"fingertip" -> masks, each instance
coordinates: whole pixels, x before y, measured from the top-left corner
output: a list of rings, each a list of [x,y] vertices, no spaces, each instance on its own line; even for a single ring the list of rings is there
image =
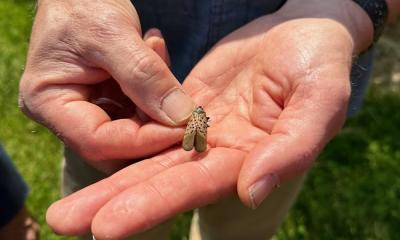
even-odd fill
[[[95,239],[100,239],[98,240],[105,239],[116,239],[113,235],[114,231],[116,230],[112,223],[110,222],[106,224],[103,224],[99,216],[98,218],[99,212],[94,219],[93,219],[91,227],[91,231]]]
[[[160,30],[156,28],[150,28],[145,34],[143,38],[143,39],[147,46],[157,53],[163,60],[167,65],[169,67],[171,66],[170,59],[168,51],[165,40]]]
[[[247,206],[253,209],[257,208],[265,199],[267,196],[283,183],[297,176],[302,174],[310,168],[312,164],[315,154],[314,150],[310,152],[309,146],[313,144],[306,144],[307,139],[278,134],[268,136],[264,141],[259,142],[253,149],[246,159],[242,166],[238,182],[238,193],[242,202]]]
[[[237,186],[237,190],[239,198],[244,205],[249,208],[253,208],[252,206],[252,202],[249,193],[249,184],[244,184],[240,177],[239,177]]]
[[[57,206],[58,201],[53,203],[47,208],[46,215],[45,217],[46,221],[49,226],[54,232],[58,234],[62,232],[61,229],[58,228],[59,224],[58,223],[57,207],[56,204]]]
[[[143,38],[145,41],[152,37],[155,37],[162,38],[162,34],[160,30],[157,28],[149,28],[151,29],[147,30],[143,37]]]
[[[56,234],[68,236],[79,236],[84,235],[88,233],[90,229],[91,223],[94,213],[92,212],[96,210],[97,198],[103,199],[100,193],[95,200],[95,197],[86,196],[86,197],[79,193],[75,193],[55,202],[48,207],[46,214],[46,221],[49,226]]]
[[[255,209],[263,202],[268,195],[272,192],[275,187],[279,186],[279,179],[277,175],[272,173],[270,174],[266,174],[266,175],[250,184],[247,184],[240,189],[240,197],[244,204],[248,207]]]
[[[72,235],[82,235],[86,233],[87,229],[80,228],[81,224],[76,224],[76,221],[70,217],[69,210],[70,208],[62,205],[61,202],[63,200],[60,200],[52,204],[51,204],[47,210],[45,218],[47,223],[54,233],[61,235],[71,236]]]
[[[114,199],[108,202],[112,204],[106,204],[103,208],[98,211],[93,220],[91,226],[91,231],[96,239],[124,239],[130,236],[135,233],[134,229],[130,229],[130,222],[134,221],[132,217],[139,214],[135,214],[134,209],[127,207],[125,201],[117,200]],[[140,221],[140,215],[134,220],[136,221]],[[144,227],[142,226],[138,229],[143,229]]]

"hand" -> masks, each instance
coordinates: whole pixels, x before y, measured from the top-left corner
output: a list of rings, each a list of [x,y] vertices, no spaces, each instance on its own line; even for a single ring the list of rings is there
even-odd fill
[[[387,1],[389,13],[388,20],[389,23],[393,23],[397,20],[400,15],[400,0],[385,0]]]
[[[208,137],[209,149],[206,153],[185,152],[181,149],[172,149],[157,156],[130,166],[105,179],[53,204],[48,210],[47,221],[56,232],[68,235],[83,234],[91,228],[97,239],[119,239],[150,228],[180,212],[209,204],[237,192],[242,201],[249,207],[256,208],[274,187],[308,170],[319,152],[341,127],[344,121],[350,92],[349,72],[353,55],[369,45],[367,40],[358,41],[353,30],[335,18],[328,19],[296,17],[289,21],[285,7],[299,11],[298,1],[292,1],[275,15],[259,18],[226,37],[211,50],[193,70],[183,86],[199,105],[203,106],[211,119]],[[361,14],[354,5],[347,8]]]
[[[104,161],[112,159],[129,159],[151,155],[176,143],[181,137],[182,129],[164,126],[176,126],[186,121],[194,107],[192,100],[184,92],[181,85],[174,77],[165,62],[167,54],[159,51],[165,43],[152,39],[153,31],[142,39],[139,20],[134,8],[128,0],[85,1],[73,0],[63,1],[43,0],[38,2],[38,9],[32,33],[27,63],[20,85],[20,101],[23,111],[55,132],[64,142],[99,169],[110,172],[116,169],[117,161]],[[136,114],[138,108],[140,112],[165,125],[144,122]]]

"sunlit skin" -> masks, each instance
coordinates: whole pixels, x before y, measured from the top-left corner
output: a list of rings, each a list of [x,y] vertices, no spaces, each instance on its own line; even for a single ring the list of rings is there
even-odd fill
[[[208,133],[208,149],[205,153],[187,152],[179,147],[169,149],[158,155],[125,168],[109,177],[53,204],[47,212],[47,222],[58,233],[68,235],[83,234],[91,229],[97,239],[119,239],[148,229],[180,212],[209,204],[237,193],[244,204],[254,208],[277,186],[303,173],[312,166],[313,161],[324,146],[340,129],[344,121],[350,93],[349,73],[353,55],[368,47],[373,31],[366,32],[362,41],[354,26],[339,18],[308,18],[289,20],[284,9],[280,13],[260,18],[239,29],[222,40],[196,65],[183,84],[184,89],[193,99],[196,104],[202,106],[210,117]],[[362,20],[368,19],[364,13],[355,11]],[[255,183],[263,179],[267,179],[259,185]]]
[[[259,18],[230,34],[214,46],[193,69],[182,86],[169,70],[168,50],[159,31],[153,29],[142,36],[140,21],[130,0],[57,1],[53,0],[39,0],[27,61],[20,87],[20,101],[22,109],[32,118],[54,131],[71,149],[87,159],[88,163],[100,170],[109,173],[121,169],[112,176],[60,200],[49,207],[46,218],[50,227],[61,235],[79,235],[92,231],[97,239],[119,239],[144,231],[181,212],[215,202],[222,198],[237,195],[246,206],[255,209],[274,188],[306,172],[325,145],[340,129],[344,121],[350,94],[349,73],[353,57],[368,48],[372,42],[373,30],[371,22],[366,13],[351,0],[290,0],[276,13]],[[184,127],[177,127],[187,121],[195,106],[203,106],[209,119],[207,152],[185,151],[180,146],[184,131]],[[120,168],[135,161],[139,161],[122,169]],[[178,93],[167,100],[171,92]]]
[[[49,0],[39,0],[31,37],[27,61],[20,84],[20,106],[27,115],[49,128],[67,145],[99,170],[110,173],[116,171],[129,160],[149,156],[169,147],[179,140],[184,130],[170,127],[184,124],[195,106],[191,98],[183,93],[181,85],[171,72],[165,62],[166,55],[165,48],[158,51],[159,55],[146,45],[142,36],[138,15],[129,0],[82,1],[78,0],[59,1]],[[113,121],[112,117],[92,103],[93,97],[103,97],[102,94],[123,102],[127,109],[135,109],[135,105],[155,121],[145,123],[136,116]],[[162,43],[156,43],[152,45],[156,51]],[[166,100],[173,92],[179,93]]]

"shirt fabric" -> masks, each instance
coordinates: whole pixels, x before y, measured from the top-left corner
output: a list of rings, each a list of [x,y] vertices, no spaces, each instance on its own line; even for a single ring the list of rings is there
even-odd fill
[[[28,194],[28,188],[26,184],[20,175],[15,168],[11,160],[6,153],[2,146],[0,144],[0,227],[5,225],[21,210],[24,204],[26,198]]]

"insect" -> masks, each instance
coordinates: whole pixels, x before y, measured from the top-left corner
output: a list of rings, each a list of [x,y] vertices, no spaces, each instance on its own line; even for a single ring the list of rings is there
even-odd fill
[[[182,144],[183,150],[190,151],[194,147],[197,152],[204,152],[207,148],[207,132],[209,116],[208,118],[203,108],[199,105],[193,112],[190,120],[186,128]]]

